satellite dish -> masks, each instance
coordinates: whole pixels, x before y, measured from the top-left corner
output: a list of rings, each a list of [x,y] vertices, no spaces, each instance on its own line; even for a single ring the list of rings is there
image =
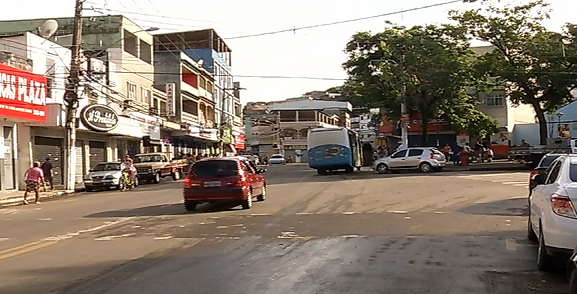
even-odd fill
[[[40,36],[47,39],[51,37],[56,31],[58,28],[58,22],[55,20],[47,20],[43,25],[38,28],[38,32]]]
[[[197,62],[198,66],[202,67],[204,62],[204,61],[205,60],[201,59]]]

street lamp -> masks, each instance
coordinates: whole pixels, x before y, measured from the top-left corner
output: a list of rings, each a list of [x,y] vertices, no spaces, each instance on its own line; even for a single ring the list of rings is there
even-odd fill
[[[556,114],[558,118],[558,138],[561,138],[561,118],[563,115],[563,113],[561,112],[560,112],[556,113]]]

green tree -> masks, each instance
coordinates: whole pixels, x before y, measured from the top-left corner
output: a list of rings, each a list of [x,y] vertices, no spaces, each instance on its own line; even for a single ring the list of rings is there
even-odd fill
[[[546,144],[547,134],[547,124],[544,112],[552,111],[572,100],[570,91],[574,88],[576,77],[572,71],[574,66],[566,54],[564,42],[568,40],[563,34],[549,31],[542,26],[541,22],[549,17],[546,3],[541,0],[537,0],[527,4],[518,6],[503,5],[499,6],[486,1],[485,8],[465,11],[450,11],[451,18],[459,23],[471,37],[491,44],[496,49],[479,57],[478,68],[485,75],[497,78],[497,82],[505,86],[510,101],[515,105],[528,104],[533,107],[539,124],[540,138],[541,144]]]
[[[457,119],[456,107],[468,103],[469,97],[465,91],[476,82],[473,67],[476,55],[470,50],[465,30],[459,27],[428,25],[409,28],[398,26],[390,26],[382,32],[374,34],[363,32],[355,34],[347,44],[345,51],[349,56],[343,67],[349,75],[349,81],[345,84],[345,88],[349,87],[354,93],[373,107],[385,108],[392,118],[399,117],[401,103],[405,103],[409,113],[416,112],[421,113],[423,142],[427,144],[428,126],[431,119],[443,117],[453,120]],[[460,111],[459,115],[469,115],[458,119],[467,119],[483,116],[473,107],[468,111]],[[465,128],[470,125],[458,124]]]

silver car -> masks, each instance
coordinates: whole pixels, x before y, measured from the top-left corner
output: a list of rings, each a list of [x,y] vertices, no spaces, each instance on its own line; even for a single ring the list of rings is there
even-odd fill
[[[96,165],[84,178],[84,184],[86,191],[90,192],[90,191],[101,188],[107,188],[105,189],[116,188],[121,189],[123,184],[123,183],[120,179],[122,175],[121,170],[121,164],[118,162],[103,162]],[[135,179],[135,186],[138,186],[138,176]]]
[[[403,149],[395,152],[388,157],[382,158],[375,161],[373,168],[379,173],[385,173],[389,171],[405,169],[417,169],[424,173],[427,173],[435,170],[438,171],[442,170],[446,163],[446,159],[443,153],[433,147],[410,147],[412,148]]]

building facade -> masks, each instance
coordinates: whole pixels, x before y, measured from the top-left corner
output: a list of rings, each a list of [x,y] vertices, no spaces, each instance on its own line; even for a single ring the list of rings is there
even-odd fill
[[[239,86],[235,87],[232,74],[232,51],[213,29],[205,30],[181,32],[157,35],[154,46],[156,52],[182,52],[213,76],[212,100],[214,107],[214,123],[218,130],[218,138],[223,149],[221,152],[224,154],[236,153],[235,143],[237,139],[240,141],[240,137],[244,136],[241,110],[240,95],[238,94]]]

